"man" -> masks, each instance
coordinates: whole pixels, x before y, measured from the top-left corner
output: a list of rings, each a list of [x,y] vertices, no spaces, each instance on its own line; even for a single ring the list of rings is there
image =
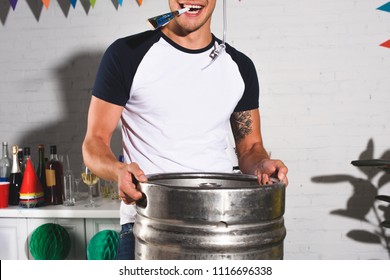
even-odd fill
[[[170,172],[232,172],[232,164],[226,152],[228,134],[231,126],[234,135],[239,166],[242,173],[257,174],[260,184],[268,184],[273,176],[287,184],[287,167],[279,160],[271,160],[263,146],[260,126],[259,103],[259,87],[255,67],[250,59],[230,46],[210,65],[214,51],[221,42],[211,32],[211,18],[217,0],[168,0],[171,11],[189,7],[189,11],[175,18],[162,28],[155,31],[150,31],[117,40],[109,47],[104,55],[96,78],[88,116],[88,125],[83,147],[83,155],[85,164],[102,179],[118,181],[119,194],[122,199],[121,208],[121,222],[122,228],[118,259],[134,258],[134,240],[132,229],[136,212],[133,204],[143,196],[137,190],[133,179],[143,182],[147,180],[146,174]],[[118,162],[110,147],[110,139],[120,119],[122,124],[123,150],[125,163]]]

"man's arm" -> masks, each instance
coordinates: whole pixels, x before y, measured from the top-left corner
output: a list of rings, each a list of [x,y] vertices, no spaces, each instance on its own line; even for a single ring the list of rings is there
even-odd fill
[[[248,111],[234,112],[231,117],[231,125],[236,146],[236,152],[238,157],[238,161],[240,169],[243,173],[257,175],[260,184],[265,184],[272,183],[270,178],[275,177],[287,184],[288,184],[287,174],[288,170],[282,161],[270,159],[268,154],[264,147],[261,133],[260,114],[258,109]]]
[[[111,149],[110,144],[113,133],[120,119],[123,110],[122,106],[113,104],[92,96],[88,114],[88,121],[86,135],[82,147],[83,158],[85,165],[89,167],[98,177],[108,180],[117,181],[118,183],[119,194],[125,202],[129,203],[142,197],[141,193],[135,190],[135,186],[132,182],[132,174],[140,181],[145,181],[146,178],[143,172],[136,163],[126,164],[119,162]]]

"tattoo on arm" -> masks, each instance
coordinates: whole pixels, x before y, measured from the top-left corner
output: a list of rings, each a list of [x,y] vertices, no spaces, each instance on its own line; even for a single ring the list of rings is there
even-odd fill
[[[248,135],[252,133],[253,128],[252,127],[252,120],[250,111],[244,111],[240,112],[234,112],[232,115],[230,120],[233,133],[236,143],[238,143],[242,140]]]

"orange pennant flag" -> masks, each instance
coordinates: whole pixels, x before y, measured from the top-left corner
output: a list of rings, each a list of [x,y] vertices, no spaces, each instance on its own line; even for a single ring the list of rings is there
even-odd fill
[[[143,1],[144,0],[137,0],[138,5],[141,6]]]
[[[50,4],[50,0],[42,0],[43,3],[46,9],[48,9],[48,8]]]

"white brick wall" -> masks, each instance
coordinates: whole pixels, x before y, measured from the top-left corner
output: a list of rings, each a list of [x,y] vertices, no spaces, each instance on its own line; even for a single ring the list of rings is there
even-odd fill
[[[366,217],[371,223],[331,214],[331,211],[345,208],[354,191],[351,179],[360,178],[362,183],[371,181],[375,187],[380,183],[381,173],[371,178],[349,163],[358,158],[371,138],[374,143],[373,154],[366,157],[380,158],[390,147],[390,75],[390,50],[378,45],[390,38],[390,14],[375,9],[387,2],[383,0],[346,0],[340,1],[300,0],[296,1],[248,0],[237,1],[229,0],[227,41],[249,55],[257,65],[261,86],[261,104],[263,137],[266,145],[274,157],[283,159],[289,167],[290,185],[287,190],[286,211],[285,217],[288,234],[285,243],[285,259],[389,259],[389,254],[384,244],[371,244],[354,241],[346,236],[353,230],[379,231],[373,210]],[[43,8],[38,22],[25,1],[19,1],[16,11],[9,11],[5,23],[0,26],[0,141],[32,146],[33,157],[37,155],[37,143],[44,142],[47,147],[56,142],[60,153],[70,153],[73,168],[77,169],[80,163],[80,145],[84,134],[87,109],[96,68],[102,53],[114,39],[146,29],[145,18],[168,11],[166,1],[150,1],[138,7],[135,1],[126,1],[116,10],[110,1],[97,1],[95,8],[86,13],[80,3],[65,16],[57,2],[53,0],[48,11]],[[222,36],[221,0],[213,24],[216,35]],[[313,177],[339,175],[345,177],[334,177],[331,183],[314,182]],[[385,183],[379,192],[390,194],[389,182]],[[119,143],[115,147],[119,154]],[[364,198],[359,202],[364,205]]]

